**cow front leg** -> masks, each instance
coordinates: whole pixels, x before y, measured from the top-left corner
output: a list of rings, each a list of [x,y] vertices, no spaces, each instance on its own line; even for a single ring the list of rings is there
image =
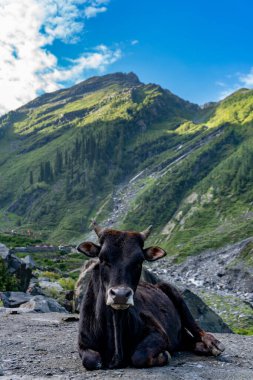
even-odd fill
[[[183,328],[187,331],[184,335],[185,339],[188,334],[187,342],[183,342],[184,347],[189,349],[189,342],[192,346],[193,351],[200,354],[219,356],[225,349],[224,345],[219,341],[211,334],[204,331],[200,327],[194,319],[191,313],[182,296],[177,289],[169,284],[165,283],[159,283],[157,286],[171,299],[178,312],[180,316]]]
[[[194,350],[197,354],[210,355],[217,356],[221,354],[225,349],[224,345],[211,334],[204,331],[202,331],[201,336],[201,342],[197,342]]]
[[[83,366],[88,370],[97,370],[102,368],[102,363],[101,356],[98,352],[91,349],[87,349],[83,350],[84,349],[79,349],[79,354],[81,358]]]
[[[152,333],[138,344],[134,353],[131,358],[131,362],[134,367],[141,368],[156,366],[163,366],[168,364],[171,358],[170,353],[166,350],[168,349],[168,345],[164,338],[158,333]]]

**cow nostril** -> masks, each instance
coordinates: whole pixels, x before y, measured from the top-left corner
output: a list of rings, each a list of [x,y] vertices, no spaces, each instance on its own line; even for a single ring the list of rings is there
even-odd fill
[[[111,289],[110,290],[110,294],[113,298],[114,297],[118,294],[117,293],[115,290]]]
[[[125,297],[128,298],[132,295],[132,291],[131,290],[127,290],[125,293]]]

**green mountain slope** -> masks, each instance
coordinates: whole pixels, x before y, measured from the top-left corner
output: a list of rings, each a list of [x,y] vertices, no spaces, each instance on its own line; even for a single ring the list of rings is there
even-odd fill
[[[123,74],[119,73],[102,77],[94,77],[69,89],[42,96],[14,112],[9,113],[0,119],[0,149],[1,153],[0,164],[1,176],[0,191],[1,223],[2,229],[10,229],[39,231],[43,237],[59,241],[72,239],[82,234],[87,230],[90,219],[108,196],[108,201],[115,185],[135,174],[144,161],[154,154],[162,152],[177,142],[178,137],[173,131],[177,124],[192,117],[198,107],[182,100],[159,86],[142,84],[134,74]],[[148,142],[149,150],[141,149]]]
[[[212,103],[202,108],[185,101],[157,85],[141,83],[134,73],[125,74],[118,73],[99,77],[94,77],[71,88],[44,95],[0,119],[0,222],[2,231],[14,229],[20,232],[30,230],[38,237],[57,242],[76,242],[88,233],[90,219],[95,217],[102,223],[127,228],[143,228],[150,224],[154,224],[154,233],[151,239],[165,247],[171,253],[183,257],[209,247],[218,247],[227,242],[233,242],[253,234],[252,210],[253,156],[253,91],[245,89],[238,91],[219,103]]]
[[[207,135],[206,143],[195,147],[189,155],[174,165],[162,176],[158,177],[152,185],[136,202],[136,206],[125,218],[125,225],[138,224],[142,225],[143,220],[156,226],[156,242],[164,245],[171,254],[178,254],[180,259],[187,255],[200,252],[205,249],[219,247],[225,244],[235,242],[253,234],[253,185],[253,91],[242,89],[209,109],[202,109],[195,118],[204,121],[208,131],[213,131],[213,134]],[[196,124],[196,129],[203,124]]]

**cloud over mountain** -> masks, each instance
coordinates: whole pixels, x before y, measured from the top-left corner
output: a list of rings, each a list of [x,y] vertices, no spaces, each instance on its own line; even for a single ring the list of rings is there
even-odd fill
[[[77,58],[65,60],[64,65],[60,64],[58,58],[50,49],[56,40],[71,45],[77,43],[84,29],[85,18],[94,17],[99,13],[106,11],[107,0],[84,1],[80,0],[2,0],[0,12],[0,85],[2,90],[0,96],[0,115],[27,102],[42,93],[56,90],[65,84],[84,79],[87,70],[101,70],[121,57],[120,50],[101,45],[88,52],[84,50]]]

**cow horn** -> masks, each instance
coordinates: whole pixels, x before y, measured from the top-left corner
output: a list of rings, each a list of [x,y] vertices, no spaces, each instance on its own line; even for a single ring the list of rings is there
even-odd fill
[[[101,238],[102,233],[104,232],[104,228],[103,228],[97,224],[97,223],[94,219],[91,224],[92,224],[93,229],[99,238],[100,236]]]
[[[150,234],[152,229],[152,225],[151,224],[148,228],[140,233],[143,239],[144,242],[148,237]]]

